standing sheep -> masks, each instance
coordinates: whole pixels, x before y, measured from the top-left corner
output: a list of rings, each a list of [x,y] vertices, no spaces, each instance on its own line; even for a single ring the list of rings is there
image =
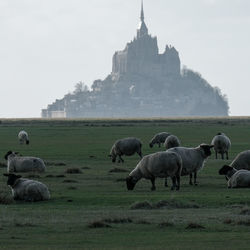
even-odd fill
[[[169,135],[166,139],[164,143],[164,147],[167,149],[173,148],[174,147],[178,147],[180,146],[180,142],[177,136],[173,135]]]
[[[170,176],[172,180],[172,186],[171,190],[179,190],[180,186],[180,176],[182,167],[182,163],[181,158],[178,154],[171,152],[157,152],[143,157],[141,161],[137,164],[136,168],[132,171],[126,179],[127,187],[128,190],[133,190],[136,184],[141,178],[150,179],[152,184],[151,190],[156,190],[155,183],[155,178],[158,177],[162,178]],[[177,185],[176,183],[177,180]]]
[[[238,170],[230,166],[226,165],[225,165],[219,170],[219,174],[221,175],[225,175],[228,180],[228,188],[239,188],[250,187],[250,171],[244,169]]]
[[[31,171],[44,172],[45,170],[45,165],[43,160],[39,158],[35,157],[22,156],[18,156],[17,153],[10,151],[8,151],[4,157],[7,161],[7,171],[8,173],[15,172],[27,172]]]
[[[35,202],[33,201],[38,201],[49,200],[50,198],[50,194],[48,189],[46,185],[40,182],[23,178],[21,178],[22,176],[21,175],[9,174],[5,174],[3,175],[8,177],[7,184],[8,185],[10,186],[14,200],[21,200]]]
[[[162,132],[160,133],[159,133],[155,135],[154,136],[151,140],[149,144],[150,148],[152,148],[154,144],[158,144],[159,147],[161,147],[161,143],[164,143],[166,139],[170,134],[166,132]]]
[[[226,155],[226,159],[228,159],[228,153],[230,146],[231,148],[231,143],[229,138],[223,133],[218,133],[212,140],[211,144],[214,145],[215,157],[217,160],[217,155],[218,153],[221,154],[221,158],[224,159],[224,152]]]
[[[180,156],[182,160],[182,169],[181,176],[189,175],[190,177],[189,184],[193,186],[192,177],[194,172],[194,184],[197,185],[197,180],[196,182],[197,177],[197,173],[203,166],[205,161],[211,154],[211,149],[214,145],[202,144],[195,148],[178,147],[172,148],[167,150],[167,152],[174,152],[180,155]],[[165,181],[165,186],[167,186],[167,177]]]
[[[25,131],[23,130],[18,133],[18,137],[20,144],[23,144],[24,142],[28,145],[30,141],[29,140],[28,133]]]
[[[111,149],[109,156],[110,157],[112,158],[112,162],[115,162],[118,155],[119,159],[118,162],[124,162],[124,161],[121,156],[123,155],[130,156],[136,153],[142,158],[142,154],[141,150],[142,144],[140,140],[136,138],[132,137],[128,137],[130,138],[126,138],[118,140],[114,143]]]

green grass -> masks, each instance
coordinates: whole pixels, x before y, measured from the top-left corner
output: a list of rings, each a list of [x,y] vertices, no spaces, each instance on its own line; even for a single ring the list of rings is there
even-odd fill
[[[250,219],[250,215],[241,213],[242,208],[250,206],[250,189],[227,189],[225,178],[218,175],[218,169],[226,163],[230,163],[239,152],[250,148],[250,118],[207,118],[187,119],[180,119],[100,120],[35,120],[21,119],[0,121],[0,163],[6,163],[2,156],[9,150],[17,151],[24,155],[41,157],[48,163],[46,173],[41,174],[37,177],[31,177],[48,185],[52,197],[50,201],[33,203],[17,202],[9,204],[0,204],[0,249],[70,249],[226,249],[248,249],[250,242],[249,234],[250,228],[247,223]],[[178,136],[183,146],[196,146],[201,143],[210,143],[214,135],[219,132],[224,132],[231,138],[232,146],[229,154],[230,160],[214,160],[214,153],[198,176],[199,186],[188,186],[188,177],[181,177],[181,189],[177,192],[170,191],[170,187],[165,189],[163,179],[157,179],[155,192],[150,191],[151,183],[147,180],[140,180],[133,191],[127,191],[125,184],[122,180],[129,174],[125,172],[109,173],[111,169],[118,168],[126,169],[130,171],[134,168],[139,160],[139,156],[124,157],[125,163],[121,164],[113,164],[107,156],[114,141],[120,138],[131,136],[135,136],[141,139],[143,146],[143,155],[165,149],[156,147],[149,149],[148,142],[154,134],[163,131],[167,131]],[[139,210],[129,209],[133,203],[146,201],[155,204],[162,200],[178,204],[180,208],[143,209]],[[0,164],[0,195],[10,196],[10,190],[6,184],[6,178],[2,175],[7,169]],[[27,130],[30,136],[30,145],[19,145],[17,135],[21,129]],[[105,223],[111,227],[92,228],[88,225]],[[205,228],[186,228],[191,223],[195,223]],[[66,169],[79,169],[78,173],[68,173]],[[199,208],[193,208],[190,204],[195,204]],[[129,218],[131,222],[123,222]],[[24,176],[30,176],[27,172]]]

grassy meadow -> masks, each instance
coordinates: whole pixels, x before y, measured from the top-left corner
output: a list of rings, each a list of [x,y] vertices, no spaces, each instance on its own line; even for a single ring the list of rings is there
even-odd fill
[[[227,189],[225,177],[218,175],[218,169],[223,165],[230,162],[239,152],[250,149],[250,118],[241,118],[150,119],[130,120],[32,120],[24,119],[10,120],[4,119],[0,122],[0,249],[80,249],[241,249],[249,249],[250,241],[250,189]],[[208,159],[203,169],[198,174],[198,186],[192,186],[188,185],[189,177],[182,177],[180,191],[170,191],[170,187],[164,187],[164,179],[156,179],[156,191],[150,191],[151,184],[149,180],[140,180],[133,191],[127,191],[124,179],[135,166],[139,160],[139,156],[124,157],[125,163],[112,163],[108,155],[111,147],[115,140],[126,137],[133,136],[140,138],[143,144],[142,150],[144,155],[164,149],[157,146],[149,148],[148,143],[154,134],[162,131],[166,131],[178,136],[183,146],[193,147],[203,143],[210,143],[214,135],[219,132],[225,132],[231,140],[232,147],[229,153],[229,160],[215,160],[215,153]],[[10,189],[6,184],[7,179],[2,174],[6,172],[6,162],[3,157],[8,150],[17,151],[23,155],[41,157],[46,163],[47,169],[44,174],[26,173],[22,176],[43,182],[49,187],[51,194],[51,200],[44,202],[29,203],[12,201]],[[26,130],[30,137],[30,145],[19,145],[17,134],[22,129]],[[135,206],[141,203],[141,209]]]

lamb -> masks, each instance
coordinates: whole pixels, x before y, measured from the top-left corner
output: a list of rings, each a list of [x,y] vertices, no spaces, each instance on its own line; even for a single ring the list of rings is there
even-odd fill
[[[129,175],[126,179],[127,187],[128,190],[133,190],[136,184],[141,178],[150,179],[152,184],[151,191],[156,189],[155,185],[155,181],[156,177],[164,178],[170,176],[172,180],[172,185],[171,190],[179,190],[180,186],[180,177],[182,166],[182,162],[181,157],[177,154],[173,152],[157,152],[143,157],[141,161],[137,165],[135,168]],[[176,183],[177,180],[177,185]]]
[[[181,176],[185,176],[188,175],[190,176],[189,184],[193,186],[192,177],[194,172],[194,184],[197,185],[197,180],[196,182],[197,176],[197,172],[202,169],[206,159],[211,155],[211,149],[213,145],[204,144],[200,144],[199,146],[195,148],[179,147],[172,148],[167,150],[167,152],[174,152],[180,155],[180,156],[182,160],[182,169]],[[165,186],[167,186],[167,177],[165,180]]]
[[[20,144],[23,144],[24,142],[28,145],[30,141],[29,140],[28,133],[25,131],[23,130],[18,133],[18,137]]]
[[[14,200],[21,200],[34,202],[35,201],[40,201],[49,200],[50,198],[50,193],[47,186],[46,185],[42,183],[37,181],[24,178],[23,179],[21,175],[9,174],[5,174],[3,175],[8,177],[7,184],[8,185],[10,186]]]
[[[149,144],[150,148],[152,148],[154,144],[158,144],[159,147],[161,147],[161,143],[164,143],[166,139],[170,134],[166,132],[162,132],[160,133],[159,133],[155,135],[154,136],[151,140]]]
[[[238,170],[230,166],[226,165],[225,165],[219,170],[219,174],[221,175],[225,175],[228,180],[228,188],[237,188],[250,187],[250,171],[244,169]]]
[[[40,172],[44,172],[46,167],[45,166],[44,161],[41,159],[36,157],[22,156],[18,156],[17,153],[10,151],[8,151],[4,157],[8,162],[7,163],[7,171],[8,173],[17,172],[26,172],[33,171]]]
[[[173,148],[174,147],[178,147],[180,146],[180,142],[177,136],[173,135],[169,135],[166,139],[164,143],[164,147],[167,149]]]
[[[124,162],[124,161],[121,156],[123,155],[130,156],[136,153],[142,158],[142,154],[141,150],[142,144],[140,140],[136,138],[132,137],[128,137],[128,138],[121,139],[116,141],[113,145],[110,152],[109,157],[111,157],[112,161],[112,162],[116,162],[117,155],[119,158],[118,162]]]
[[[223,133],[218,133],[212,140],[211,144],[214,145],[215,154],[215,158],[217,159],[217,155],[218,153],[221,154],[221,158],[224,159],[224,153],[226,153],[226,159],[228,159],[228,153],[229,149],[231,146],[231,142],[229,138]]]

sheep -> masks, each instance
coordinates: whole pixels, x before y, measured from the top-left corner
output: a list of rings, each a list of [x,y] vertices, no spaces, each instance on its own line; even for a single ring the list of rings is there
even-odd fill
[[[225,165],[219,170],[219,174],[221,175],[225,175],[228,180],[228,188],[237,188],[250,187],[250,171],[244,169],[238,170],[230,166],[226,165]]]
[[[171,148],[166,151],[169,152],[174,152],[178,154],[179,154],[182,159],[182,169],[181,176],[185,176],[188,175],[190,176],[189,184],[193,186],[192,177],[194,172],[194,184],[197,185],[197,180],[196,182],[197,176],[197,172],[202,168],[204,164],[206,159],[211,155],[211,149],[213,145],[204,144],[200,144],[199,146],[195,148],[179,147]],[[165,180],[165,186],[167,186],[167,177]]]
[[[180,177],[182,166],[182,162],[181,157],[177,154],[173,152],[167,152],[158,152],[144,156],[140,162],[139,162],[135,168],[129,175],[126,179],[127,189],[129,190],[133,190],[136,184],[141,178],[150,179],[152,184],[151,190],[156,190],[155,183],[155,178],[158,177],[162,178],[170,176],[172,180],[172,185],[171,190],[179,190],[180,186]],[[177,185],[176,183],[177,180]]]
[[[28,145],[30,141],[29,140],[28,133],[25,131],[23,130],[18,133],[18,137],[20,144],[23,144],[24,142]]]
[[[177,136],[173,135],[169,135],[166,139],[164,143],[164,147],[167,149],[173,148],[174,147],[178,147],[180,146],[180,142]]]
[[[8,151],[4,157],[7,161],[7,171],[8,173],[17,172],[27,172],[31,171],[44,172],[46,167],[45,166],[44,161],[41,159],[36,157],[22,156],[18,156],[17,153],[10,151]]]
[[[35,202],[33,201],[38,201],[49,200],[50,198],[50,193],[47,186],[46,185],[42,183],[37,181],[24,178],[23,179],[21,175],[9,174],[5,174],[3,175],[8,177],[7,184],[11,188],[12,192],[13,199],[16,200],[21,200]]]
[[[127,137],[129,138],[124,138],[116,141],[113,145],[110,152],[109,157],[111,157],[112,161],[112,162],[116,162],[117,155],[119,158],[118,162],[124,162],[124,161],[121,156],[123,155],[130,156],[136,153],[142,158],[142,154],[141,150],[142,144],[140,140],[136,138],[132,137]]]
[[[212,140],[211,145],[214,145],[215,157],[217,160],[217,155],[218,153],[221,154],[221,158],[224,159],[224,153],[226,153],[226,159],[228,159],[228,152],[231,145],[231,142],[229,138],[223,133],[218,133]]]
[[[166,139],[170,134],[166,132],[162,132],[160,133],[159,133],[155,135],[154,136],[151,140],[149,144],[150,148],[152,148],[154,144],[158,144],[159,147],[161,147],[161,143],[164,143]]]
[[[245,150],[247,151],[240,152],[235,158],[230,165],[232,167],[238,170],[242,169],[249,170],[250,170],[250,150]]]

